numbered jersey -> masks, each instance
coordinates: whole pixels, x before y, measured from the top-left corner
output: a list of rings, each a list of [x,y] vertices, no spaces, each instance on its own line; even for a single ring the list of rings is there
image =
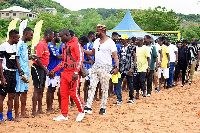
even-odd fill
[[[15,60],[16,54],[16,44],[11,45],[7,42],[6,42],[0,45],[0,59],[3,59],[2,66],[4,70],[15,71],[17,67],[16,66],[16,58]]]

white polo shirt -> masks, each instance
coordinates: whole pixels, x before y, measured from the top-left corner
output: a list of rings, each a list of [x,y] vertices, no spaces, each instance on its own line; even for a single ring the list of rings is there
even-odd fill
[[[175,45],[171,44],[168,46],[170,58],[170,62],[175,62],[176,60],[175,50],[176,51],[178,51],[178,49]]]
[[[95,50],[95,65],[112,65],[112,56],[111,58],[112,52],[118,51],[117,50],[117,48],[114,41],[110,38],[104,42],[105,43],[100,44],[100,38],[99,38],[95,40],[94,43],[93,47]]]

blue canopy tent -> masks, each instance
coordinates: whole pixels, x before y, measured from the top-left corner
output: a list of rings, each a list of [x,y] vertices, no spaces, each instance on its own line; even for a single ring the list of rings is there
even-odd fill
[[[114,28],[111,30],[123,30],[138,31],[145,31],[143,30],[137,25],[133,19],[129,10],[127,10],[126,14],[121,22]],[[145,35],[149,35],[153,37],[154,39],[158,38],[148,33],[144,32],[130,32],[116,31],[117,33],[121,35],[124,34],[126,34],[130,37],[128,38],[135,37],[144,37]],[[113,31],[107,31],[106,34],[111,37]]]

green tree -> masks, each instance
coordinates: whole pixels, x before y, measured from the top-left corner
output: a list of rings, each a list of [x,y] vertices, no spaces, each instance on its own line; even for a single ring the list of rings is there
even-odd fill
[[[108,30],[110,30],[114,28],[118,23],[116,16],[114,16],[113,14],[105,20],[105,24]]]
[[[200,26],[195,25],[191,24],[189,25],[188,25],[185,27],[181,28],[182,38],[185,39],[186,39],[190,42],[192,39],[193,38],[197,38],[197,40],[200,40]]]
[[[0,22],[0,30],[1,28],[0,33],[0,37],[2,38],[6,37],[8,29],[9,21],[7,21],[3,19],[1,19]]]

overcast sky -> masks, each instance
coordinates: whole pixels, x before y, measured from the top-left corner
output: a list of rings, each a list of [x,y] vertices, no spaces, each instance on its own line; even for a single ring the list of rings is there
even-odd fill
[[[92,8],[103,8],[112,9],[110,8],[119,9],[148,9],[149,7],[154,8],[158,6],[166,7],[168,11],[169,10],[173,9],[176,13],[191,14],[200,14],[200,0],[53,0],[56,1],[62,5],[66,8],[76,11],[81,9]]]

